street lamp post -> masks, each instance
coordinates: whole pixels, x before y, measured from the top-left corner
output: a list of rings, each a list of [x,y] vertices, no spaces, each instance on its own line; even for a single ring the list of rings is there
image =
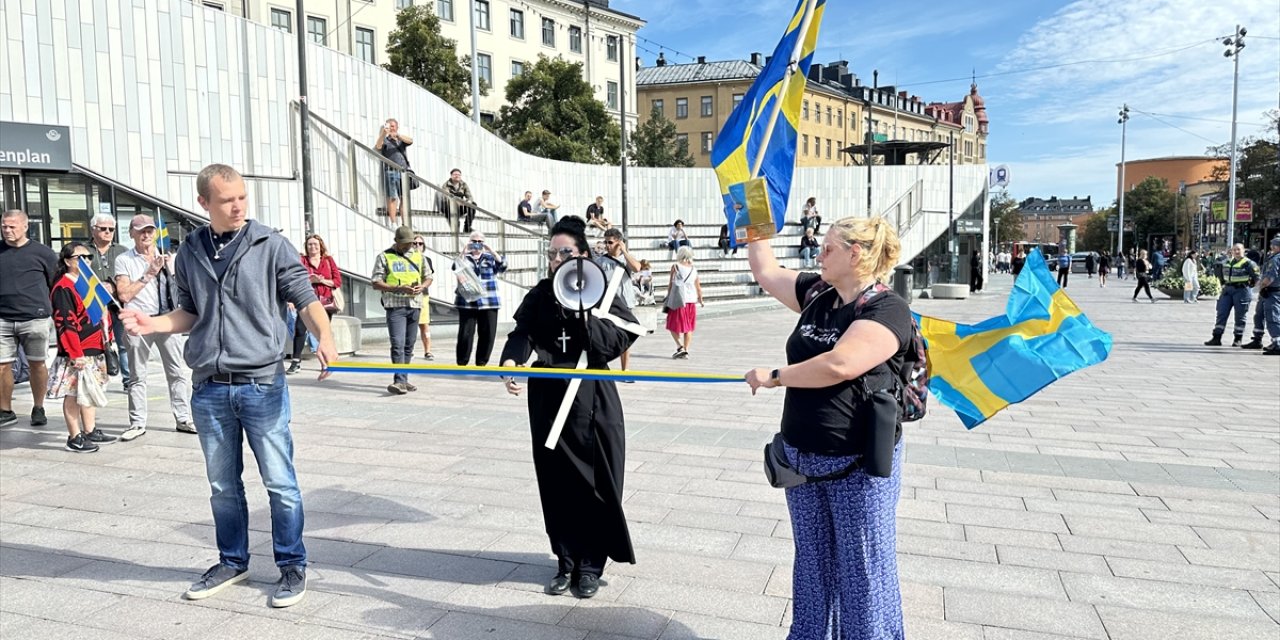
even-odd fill
[[[1228,251],[1234,244],[1234,237],[1237,172],[1237,119],[1239,72],[1239,53],[1245,46],[1243,39],[1246,34],[1246,29],[1238,25],[1232,37],[1224,39],[1223,43],[1227,48],[1223,57],[1234,58],[1234,70],[1231,125],[1231,148],[1227,211],[1227,245]]]
[[[307,237],[315,233],[314,210],[312,187],[311,149],[310,136],[310,119],[308,98],[306,58],[306,37],[303,0],[296,0],[296,14],[298,18],[297,33],[299,86],[300,143],[304,221],[304,227]]]
[[[1129,109],[1125,103],[1119,111],[1118,123],[1122,125],[1122,143],[1120,169],[1120,178],[1118,188],[1118,201],[1119,209],[1117,254],[1120,260],[1124,261],[1124,237],[1125,187],[1125,159],[1127,128],[1127,122],[1129,118]]]
[[[470,24],[471,73],[470,86],[471,90],[473,122],[480,125],[480,105],[479,74],[477,56],[477,30],[475,5],[474,0],[470,0],[469,4],[470,16]]]

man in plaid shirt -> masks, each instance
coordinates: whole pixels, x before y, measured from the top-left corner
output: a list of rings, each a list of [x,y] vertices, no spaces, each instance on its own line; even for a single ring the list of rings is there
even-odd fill
[[[456,359],[459,366],[467,365],[470,359],[473,341],[478,327],[479,337],[476,347],[476,364],[483,367],[488,364],[496,336],[499,304],[497,274],[506,271],[507,265],[504,258],[486,244],[484,234],[479,231],[472,233],[465,252],[454,266],[455,272],[462,264],[477,276],[480,291],[463,294],[469,284],[474,284],[474,280],[462,273],[456,274],[460,286],[455,299],[455,305],[459,314],[459,329],[456,351]]]

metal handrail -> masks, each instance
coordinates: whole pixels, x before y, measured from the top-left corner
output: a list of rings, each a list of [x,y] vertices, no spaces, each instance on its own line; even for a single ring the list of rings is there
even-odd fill
[[[915,222],[919,217],[919,213],[923,212],[923,202],[921,197],[923,188],[923,180],[917,180],[913,185],[885,209],[884,212],[895,211],[895,226],[900,236],[906,232]],[[913,199],[913,205],[908,212],[906,220],[902,220],[901,211],[901,204],[909,198]]]

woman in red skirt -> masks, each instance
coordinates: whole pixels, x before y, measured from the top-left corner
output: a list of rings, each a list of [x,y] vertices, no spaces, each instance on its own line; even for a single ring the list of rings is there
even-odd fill
[[[673,309],[668,305],[667,310],[666,327],[676,344],[676,350],[672,357],[676,359],[687,359],[693,333],[696,327],[697,305],[704,305],[700,281],[697,270],[693,263],[693,249],[688,246],[681,246],[676,255],[676,262],[671,269],[668,290],[668,298],[678,289],[683,303],[680,307]]]

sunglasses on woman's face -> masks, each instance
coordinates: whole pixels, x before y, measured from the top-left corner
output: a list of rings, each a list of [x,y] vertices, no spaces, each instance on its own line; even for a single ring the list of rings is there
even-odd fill
[[[82,258],[86,258],[86,259],[91,257],[90,254],[86,253],[75,253],[72,257],[77,259]]]
[[[557,249],[553,248],[547,251],[548,258],[554,260],[558,258],[562,260],[566,260],[575,256],[577,252],[576,248],[570,247],[562,247]]]
[[[416,241],[412,243],[412,245],[417,246],[425,246],[425,244],[424,242]]]

